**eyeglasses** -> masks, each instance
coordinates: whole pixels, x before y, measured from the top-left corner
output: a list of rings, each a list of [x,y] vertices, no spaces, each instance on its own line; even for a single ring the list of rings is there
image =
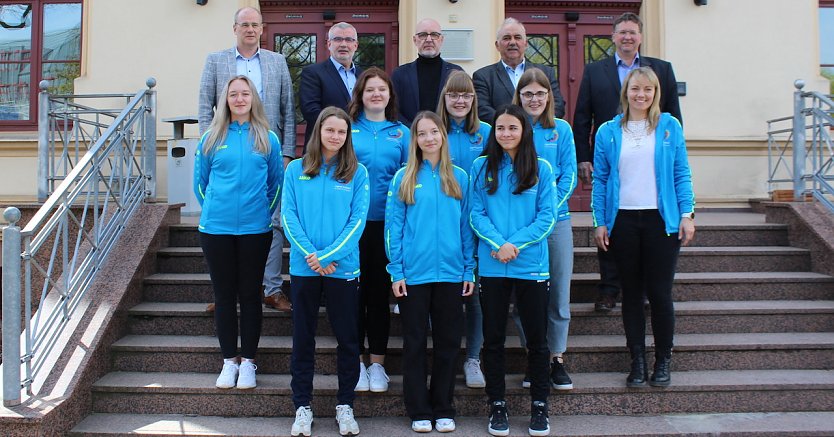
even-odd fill
[[[535,93],[529,92],[524,92],[520,94],[521,97],[526,100],[533,100],[534,97],[538,100],[542,100],[548,95],[548,91],[540,91]]]
[[[338,36],[330,38],[331,43],[332,42],[341,43],[343,42],[352,43],[357,41],[357,39],[352,37],[341,37]]]
[[[245,29],[249,29],[250,28],[256,30],[260,29],[262,27],[262,23],[249,22],[246,22],[242,23],[236,23],[236,25],[241,27]]]
[[[449,100],[454,101],[461,99],[466,102],[472,101],[474,97],[474,94],[470,93],[462,93],[450,92],[445,94],[445,95]]]
[[[639,34],[638,33],[637,31],[629,30],[622,30],[615,32],[615,35],[619,35],[620,37],[624,37],[629,36],[634,37]]]
[[[424,41],[430,37],[434,40],[438,40],[443,36],[441,33],[437,32],[420,32],[414,35],[418,38],[418,40]]]

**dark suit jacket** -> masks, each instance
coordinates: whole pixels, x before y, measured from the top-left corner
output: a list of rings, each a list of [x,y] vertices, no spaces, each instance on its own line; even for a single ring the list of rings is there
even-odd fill
[[[310,137],[317,118],[321,110],[329,106],[335,106],[347,110],[351,97],[330,57],[325,61],[307,66],[302,70],[299,89],[299,103],[303,117],[306,122],[306,129],[304,142],[305,146]],[[357,79],[361,73],[361,69],[357,67],[355,72]]]
[[[591,139],[595,137],[597,129],[604,123],[614,118],[621,110],[619,103],[621,88],[615,58],[612,57],[589,64],[585,66],[577,101],[573,121],[574,138],[576,147],[577,162],[593,162],[593,157],[591,151]],[[676,79],[670,63],[659,59],[640,56],[640,65],[649,67],[658,75],[661,94],[660,106],[661,112],[668,112],[682,123],[683,122],[680,110]]]
[[[417,113],[420,112],[418,82],[416,61],[399,66],[393,72],[391,78],[398,103],[398,110],[400,119],[409,129],[413,120]],[[445,84],[449,74],[454,70],[463,70],[461,66],[442,60],[441,77],[437,93],[439,94]],[[436,111],[436,108],[426,108],[427,110]]]
[[[515,89],[501,61],[494,64],[481,68],[474,73],[473,80],[478,99],[478,115],[481,120],[492,123],[496,108],[512,102]],[[533,63],[526,59],[525,64],[525,70],[531,68],[539,68],[550,78],[553,95],[555,116],[563,119],[565,111],[564,99],[561,94],[559,85],[553,67]]]

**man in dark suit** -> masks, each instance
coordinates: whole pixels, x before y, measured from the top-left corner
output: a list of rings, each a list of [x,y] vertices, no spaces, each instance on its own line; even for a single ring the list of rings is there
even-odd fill
[[[330,106],[335,106],[346,110],[351,98],[352,90],[361,71],[353,62],[353,57],[358,46],[357,31],[351,24],[344,22],[333,24],[329,31],[327,45],[331,56],[325,61],[305,67],[301,74],[299,92],[299,101],[302,114],[306,122],[305,143],[309,141],[316,119],[323,108]]]
[[[591,183],[593,155],[591,149],[591,141],[600,125],[612,119],[621,111],[619,100],[624,78],[631,70],[644,66],[652,69],[658,77],[660,85],[660,108],[662,112],[668,112],[682,122],[676,80],[671,64],[666,61],[639,55],[639,48],[642,41],[642,22],[636,14],[624,13],[614,21],[612,38],[616,49],[615,56],[586,65],[580,87],[573,122],[574,138],[580,179],[586,184]],[[599,295],[595,304],[595,310],[606,313],[616,306],[616,298],[620,288],[616,266],[609,252],[598,251],[601,279],[599,286]]]
[[[501,56],[501,60],[494,64],[481,68],[474,73],[473,80],[478,99],[478,114],[480,119],[492,123],[496,107],[511,103],[519,78],[527,68],[540,68],[550,79],[554,103],[555,117],[564,118],[565,106],[555,72],[552,67],[533,63],[525,59],[525,52],[527,45],[526,30],[522,24],[514,18],[507,18],[497,32],[495,45]]]
[[[398,103],[398,111],[402,122],[410,127],[415,115],[422,110],[436,111],[440,93],[451,71],[456,70],[462,70],[461,66],[443,60],[440,55],[444,37],[442,33],[440,24],[434,20],[429,18],[418,21],[412,40],[418,52],[418,58],[413,62],[399,66],[393,72],[391,78]]]

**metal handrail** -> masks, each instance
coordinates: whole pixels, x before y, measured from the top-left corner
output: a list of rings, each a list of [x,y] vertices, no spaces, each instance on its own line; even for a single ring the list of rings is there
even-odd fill
[[[21,214],[17,208],[7,208],[3,215],[10,224],[3,229],[3,356],[3,403],[7,406],[20,405],[23,388],[29,397],[34,394],[36,382],[48,375],[51,354],[64,330],[124,229],[129,218],[142,202],[156,200],[156,81],[151,77],[146,82],[147,87],[134,94],[48,95],[46,80],[40,84],[39,105],[39,197],[49,194],[44,203],[22,230],[17,226]],[[99,99],[113,97],[125,98],[128,103],[121,109],[100,109],[75,103],[74,99]],[[33,297],[33,289],[40,293]]]
[[[767,121],[768,131],[768,189],[771,193],[780,186],[791,185],[795,201],[810,195],[834,213],[834,142],[832,138],[832,127],[834,127],[834,97],[813,91],[802,91],[805,81],[797,80],[794,84],[794,114],[789,117],[781,117]]]

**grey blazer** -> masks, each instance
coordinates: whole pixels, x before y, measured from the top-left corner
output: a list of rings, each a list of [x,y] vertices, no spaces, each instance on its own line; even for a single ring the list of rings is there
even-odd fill
[[[259,56],[261,64],[264,97],[263,102],[271,130],[275,131],[281,142],[283,155],[289,157],[295,157],[295,117],[292,82],[284,56],[275,52],[260,48]],[[235,47],[222,51],[211,53],[207,56],[201,79],[199,98],[199,128],[201,136],[208,128],[214,115],[214,109],[227,81],[236,75]]]
[[[512,102],[515,90],[501,61],[481,68],[473,74],[473,80],[478,100],[478,115],[480,119],[488,123],[492,123],[496,108]],[[553,67],[533,63],[526,59],[525,64],[525,70],[531,68],[540,68],[550,79],[553,94],[555,116],[563,119],[565,111],[564,100],[560,92],[560,88]]]

